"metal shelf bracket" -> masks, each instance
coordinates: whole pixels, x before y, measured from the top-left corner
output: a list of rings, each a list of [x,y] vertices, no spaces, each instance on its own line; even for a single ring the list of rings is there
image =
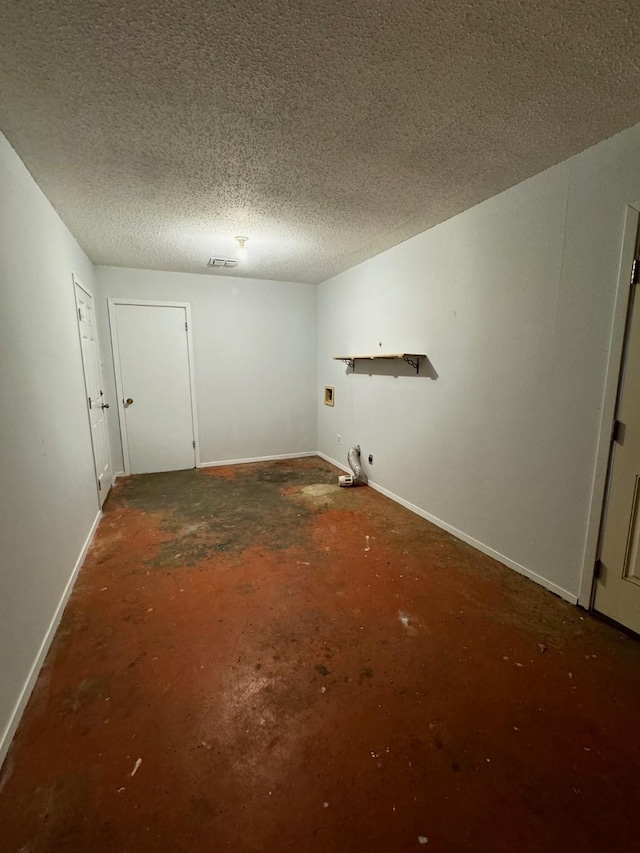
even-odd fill
[[[419,368],[420,360],[418,355],[415,360],[406,355],[402,358],[405,362],[415,369],[417,375],[419,372]]]

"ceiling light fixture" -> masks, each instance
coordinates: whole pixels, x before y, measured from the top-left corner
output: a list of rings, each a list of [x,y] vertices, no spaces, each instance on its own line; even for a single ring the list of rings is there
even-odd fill
[[[246,244],[249,238],[242,236],[238,236],[234,238],[238,242],[238,247],[237,252],[238,258],[244,260],[247,254]]]

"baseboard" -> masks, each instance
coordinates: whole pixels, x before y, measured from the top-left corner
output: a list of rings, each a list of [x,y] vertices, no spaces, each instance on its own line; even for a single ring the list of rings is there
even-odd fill
[[[375,490],[444,530],[490,557],[521,574],[572,604],[577,604],[578,596],[566,590],[493,549],[456,528],[369,479],[369,486]],[[317,452],[318,456],[342,470],[350,472],[348,467],[323,453]]]
[[[50,623],[10,719],[0,739],[0,768],[1,768],[15,733],[55,634],[72,591],[75,581],[84,561],[103,513],[99,511],[96,516],[79,555]]]
[[[114,473],[112,481],[112,486],[116,484],[115,483],[118,478],[126,476],[124,471],[118,471]]]
[[[353,473],[351,469],[345,464],[338,461],[319,451],[318,451],[316,455],[338,468],[348,473]]]
[[[307,451],[290,454],[273,455],[257,457],[251,457],[210,462],[201,462],[198,467],[202,468],[213,467],[219,467],[240,464],[245,464],[259,462],[282,460],[310,457],[318,455],[317,451]]]

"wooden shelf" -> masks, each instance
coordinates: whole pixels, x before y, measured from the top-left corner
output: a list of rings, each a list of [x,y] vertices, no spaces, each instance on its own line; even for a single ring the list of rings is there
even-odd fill
[[[343,362],[349,366],[355,373],[355,364],[358,361],[371,360],[402,360],[414,368],[417,375],[419,372],[420,359],[426,358],[426,354],[404,353],[377,354],[361,355],[335,356],[333,360],[338,360]]]

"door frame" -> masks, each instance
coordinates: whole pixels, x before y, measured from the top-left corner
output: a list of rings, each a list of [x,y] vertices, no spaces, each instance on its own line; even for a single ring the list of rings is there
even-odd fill
[[[635,257],[640,223],[640,201],[626,206],[612,326],[601,417],[587,525],[587,532],[584,550],[578,604],[588,610],[593,610],[596,586],[596,561],[599,553],[609,484],[611,463],[611,436],[617,408],[618,392],[621,376],[626,340],[627,317],[631,292],[630,274]]]
[[[86,370],[80,329],[76,296],[76,286],[85,292],[93,300],[93,308],[97,351],[98,355],[101,383],[104,389],[104,373],[97,324],[96,298],[91,288],[88,288],[76,274],[72,272],[71,277],[76,328],[77,329],[83,375],[84,399],[87,415],[89,432],[92,448],[92,454],[94,467],[96,494],[101,512],[104,501],[101,496],[98,484],[98,476],[91,418],[86,389]],[[115,476],[109,438],[109,432],[105,418],[106,440],[106,446],[111,476],[110,490],[115,481]]]
[[[195,445],[194,452],[195,468],[201,467],[196,395],[192,330],[191,303],[183,302],[149,300],[126,298],[111,298],[107,299],[117,399],[121,441],[123,454],[124,474],[130,475],[131,471],[124,405],[124,400],[121,367],[117,334],[116,306],[121,305],[184,308],[187,326],[186,332],[190,387],[191,410],[193,426],[193,433]]]

